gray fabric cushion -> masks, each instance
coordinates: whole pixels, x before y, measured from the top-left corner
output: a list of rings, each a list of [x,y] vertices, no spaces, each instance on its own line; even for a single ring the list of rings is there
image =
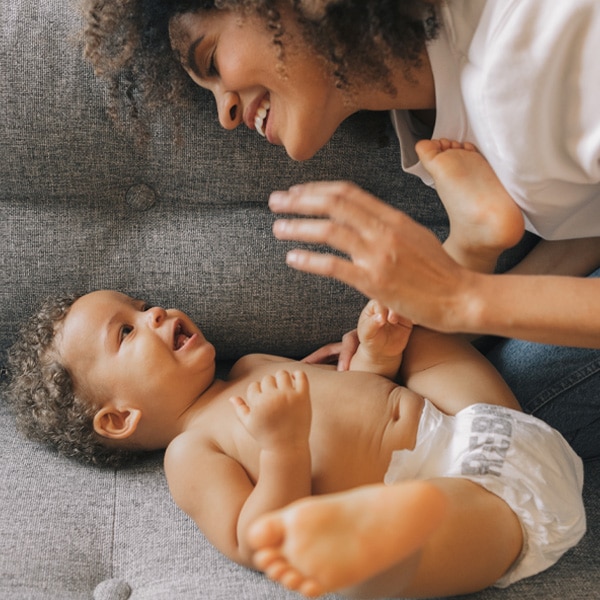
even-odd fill
[[[351,178],[386,199],[396,203],[443,235],[446,222],[434,193],[401,173],[395,139],[386,115],[372,115],[347,128],[313,162],[295,163],[250,131],[224,132],[217,122],[213,99],[202,95],[196,111],[184,114],[183,144],[175,145],[168,121],[158,123],[148,147],[137,147],[128,135],[117,132],[105,115],[105,90],[82,61],[76,39],[81,24],[73,3],[67,0],[37,2],[0,0],[2,8],[0,71],[0,104],[7,112],[0,125],[2,201],[0,209],[0,233],[4,245],[1,259],[4,279],[0,294],[0,337],[4,348],[16,325],[47,292],[104,287],[116,288],[189,311],[201,322],[223,356],[231,357],[252,349],[301,354],[351,327],[363,298],[340,285],[293,272],[282,263],[287,245],[274,243],[270,230],[273,217],[265,206],[269,192],[304,180]]]
[[[0,598],[14,600],[125,600],[250,600],[293,599],[298,597],[275,586],[259,574],[234,564],[214,549],[184,514],[179,511],[170,498],[161,466],[160,454],[134,468],[117,471],[88,469],[56,457],[45,449],[21,439],[15,432],[11,417],[0,407],[0,461],[1,469],[0,504],[2,511],[0,522]],[[586,464],[585,500],[592,531],[555,566],[540,575],[518,582],[506,590],[491,589],[467,597],[473,600],[505,600],[512,597],[521,600],[558,600],[598,598],[600,586],[600,555],[597,551],[597,526],[600,508],[600,462]]]
[[[181,115],[184,124],[182,145],[174,145],[168,118],[158,119],[149,146],[137,147],[126,133],[118,132],[105,115],[106,91],[83,62],[77,40],[81,24],[75,0],[0,0],[0,223],[0,351],[12,342],[17,325],[47,294],[109,287],[190,312],[216,346],[221,358],[231,360],[251,350],[301,356],[353,327],[364,298],[336,282],[304,275],[286,268],[283,259],[288,245],[276,242],[270,232],[273,217],[265,206],[269,191],[310,179],[351,179],[401,208],[444,237],[447,220],[434,193],[400,171],[397,145],[386,115],[360,115],[350,121],[312,162],[296,163],[249,131],[224,132],[217,124],[212,99],[204,94],[195,109]],[[0,597],[12,600],[131,599],[255,600],[293,597],[252,571],[236,566],[214,550],[189,520],[171,503],[158,455],[131,469],[111,471],[89,469],[62,459],[17,435],[3,398],[0,409]],[[589,598],[599,587],[597,541],[598,505],[598,468],[587,466],[589,519],[596,530],[551,571],[501,592],[488,590],[476,598]]]

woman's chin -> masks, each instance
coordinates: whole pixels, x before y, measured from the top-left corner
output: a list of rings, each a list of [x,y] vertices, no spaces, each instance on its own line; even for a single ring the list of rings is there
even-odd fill
[[[292,160],[300,162],[308,160],[314,157],[321,148],[311,148],[304,146],[301,147],[295,146],[284,145],[286,151],[288,155]]]

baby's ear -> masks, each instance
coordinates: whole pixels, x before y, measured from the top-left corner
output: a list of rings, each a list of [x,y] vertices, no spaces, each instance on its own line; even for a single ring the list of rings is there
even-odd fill
[[[129,409],[121,410],[113,406],[107,406],[100,409],[96,414],[93,421],[94,430],[101,436],[111,439],[120,440],[128,438],[135,432],[142,415],[140,409]]]

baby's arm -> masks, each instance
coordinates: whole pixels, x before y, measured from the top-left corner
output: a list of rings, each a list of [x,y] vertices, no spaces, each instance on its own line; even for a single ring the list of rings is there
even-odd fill
[[[397,315],[375,300],[370,300],[362,311],[358,321],[357,332],[359,343],[358,347],[350,362],[350,370],[372,372],[393,379],[396,375],[402,361],[402,357],[412,331],[412,323],[406,319]]]
[[[267,376],[249,386],[245,400],[240,397],[232,398],[239,419],[260,447],[258,479],[240,512],[237,525],[237,537],[240,551],[245,562],[250,563],[251,553],[247,543],[247,528],[259,516],[276,507],[280,508],[299,498],[310,495],[312,478],[309,439],[312,415],[308,379],[303,371],[291,373],[281,370],[274,376]]]
[[[275,376],[267,376],[249,386],[245,399],[237,397],[231,399],[238,417],[244,427],[256,441],[260,449],[257,453],[258,465],[253,467],[252,457],[242,457],[248,462],[243,465],[213,443],[197,444],[185,434],[176,439],[169,447],[165,459],[165,467],[172,495],[177,504],[193,519],[212,544],[234,561],[249,566],[251,554],[246,542],[246,529],[255,519],[266,512],[280,508],[311,493],[311,461],[308,441],[311,419],[311,410],[307,378],[304,373],[279,371]],[[241,443],[233,445],[240,453],[257,450],[243,438]],[[231,423],[233,432],[240,424]],[[253,480],[252,471],[257,472],[256,482]]]

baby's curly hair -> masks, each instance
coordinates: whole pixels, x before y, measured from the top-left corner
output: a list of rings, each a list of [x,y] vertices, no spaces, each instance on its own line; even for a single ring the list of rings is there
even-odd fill
[[[18,427],[27,437],[44,443],[52,447],[64,456],[76,459],[86,464],[114,468],[128,464],[140,456],[140,452],[108,446],[94,430],[93,419],[97,408],[91,399],[83,397],[75,391],[72,376],[62,364],[55,346],[56,334],[73,304],[81,295],[71,294],[46,300],[35,314],[21,326],[17,340],[8,351],[8,374],[7,397],[15,412]]]
[[[159,105],[188,104],[197,98],[198,89],[184,71],[170,43],[169,24],[175,16],[189,12],[233,9],[245,15],[254,14],[262,17],[283,57],[282,37],[284,33],[280,10],[284,6],[292,9],[307,42],[325,61],[340,88],[349,89],[354,81],[367,81],[391,90],[386,59],[391,56],[404,60],[407,73],[411,66],[418,66],[426,42],[436,37],[439,27],[435,0],[268,0],[83,0],[86,25],[84,33],[85,55],[92,63],[97,75],[107,80],[110,92],[109,113],[118,120],[145,120]]]

